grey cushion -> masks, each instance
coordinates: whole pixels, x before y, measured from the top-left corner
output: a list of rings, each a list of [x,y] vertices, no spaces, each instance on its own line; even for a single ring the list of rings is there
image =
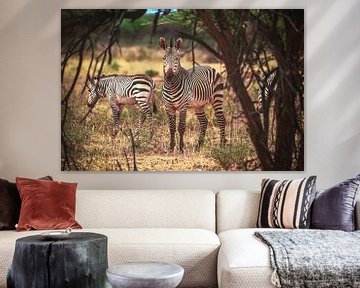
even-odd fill
[[[311,227],[317,229],[341,230],[348,231],[353,231],[355,228],[355,207],[356,197],[359,190],[360,180],[360,174],[354,178],[348,179],[334,186],[324,190],[317,191],[312,208]]]

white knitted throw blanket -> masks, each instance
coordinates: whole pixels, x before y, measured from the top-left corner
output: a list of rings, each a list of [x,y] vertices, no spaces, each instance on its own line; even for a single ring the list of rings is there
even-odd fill
[[[352,232],[321,230],[310,230],[300,229],[296,230],[267,231],[255,232],[255,236],[262,240],[270,249],[271,263],[273,271],[272,282],[276,287],[290,288],[305,287],[311,288],[334,287],[360,287],[360,230]]]

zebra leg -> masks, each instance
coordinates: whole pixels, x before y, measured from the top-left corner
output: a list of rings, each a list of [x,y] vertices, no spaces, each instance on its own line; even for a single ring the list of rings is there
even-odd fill
[[[222,81],[221,77],[219,73],[217,73],[213,92],[213,99],[212,104],[220,131],[220,144],[221,146],[225,144],[226,143],[225,132],[226,121],[224,116],[223,109],[223,95],[224,85]]]
[[[145,120],[148,119],[148,120],[150,127],[150,139],[151,139],[154,133],[153,120],[151,109],[149,105],[145,102],[141,102],[143,103],[139,103],[141,110],[141,114],[138,125],[135,135],[138,135],[138,132],[142,126]]]
[[[170,151],[173,152],[174,150],[175,145],[175,141],[176,123],[176,112],[171,110],[168,110],[169,125],[170,135]]]
[[[141,111],[141,113],[136,129],[135,127],[134,135],[135,139],[137,137],[142,126],[146,119],[146,115]]]
[[[215,111],[215,115],[217,119],[217,121],[220,131],[220,145],[222,146],[226,143],[225,132],[226,121],[222,110],[220,111]]]
[[[116,137],[120,129],[120,116],[122,108],[122,107],[115,104],[112,104],[111,106],[113,118],[114,125],[113,127],[112,140],[113,146],[114,152],[113,150],[113,155],[115,162],[119,160],[117,160],[118,157],[118,153]]]
[[[154,134],[154,123],[151,110],[149,106],[149,111],[147,112],[146,113],[150,127],[150,138],[151,140]]]
[[[120,116],[122,108],[121,106],[116,105],[112,105],[111,107],[112,111],[113,121],[113,129],[112,138],[115,139],[120,129]]]
[[[187,110],[185,109],[180,111],[179,119],[178,130],[180,138],[180,142],[179,147],[181,153],[185,152],[184,151],[184,144],[183,137],[185,132],[186,126],[186,116]]]
[[[219,125],[220,135],[220,144],[221,146],[225,144],[226,143],[225,132],[226,121],[224,115],[222,107],[222,101],[219,103],[215,101],[213,105],[214,111],[215,111],[215,115],[217,119],[218,127]]]
[[[208,121],[203,107],[195,109],[195,112],[199,122],[200,126],[200,131],[199,138],[198,142],[197,149],[201,149],[199,148],[204,144],[206,129],[207,131]]]

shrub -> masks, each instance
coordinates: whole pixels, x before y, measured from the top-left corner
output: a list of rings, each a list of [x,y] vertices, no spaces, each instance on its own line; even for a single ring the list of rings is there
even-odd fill
[[[151,77],[154,77],[159,75],[159,72],[152,69],[148,69],[150,70],[146,70],[145,73],[147,75]]]
[[[241,142],[239,143],[234,143],[221,147],[212,147],[211,150],[211,156],[218,162],[219,162],[223,169],[227,170],[238,167],[242,161],[246,158],[249,152],[249,145],[245,143]]]
[[[120,66],[117,61],[113,60],[112,61],[110,66],[112,70],[117,71],[119,70]]]

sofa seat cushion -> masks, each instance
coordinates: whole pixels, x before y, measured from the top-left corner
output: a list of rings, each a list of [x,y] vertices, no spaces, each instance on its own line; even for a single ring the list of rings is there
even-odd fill
[[[237,229],[221,232],[219,235],[221,246],[218,259],[218,278],[219,288],[256,287],[274,287],[271,283],[271,278],[272,270],[270,266],[270,257],[269,248],[262,242],[254,236],[254,231],[271,230],[275,229],[257,228],[250,228],[248,229]]]
[[[109,244],[108,253],[109,265],[126,262],[149,261],[171,262],[182,266],[185,270],[183,279],[179,287],[216,287],[216,270],[218,251],[220,244],[218,236],[213,232],[208,230],[198,229],[160,228],[139,228],[135,229],[108,229],[104,230],[98,229],[99,233],[103,233],[109,237]]]
[[[108,254],[109,266],[118,263],[144,261],[159,261],[175,263],[181,266],[185,269],[184,277],[179,287],[216,287],[216,268],[218,251],[220,244],[218,236],[213,232],[208,230],[198,229],[162,228],[110,229],[92,229],[72,230],[82,232],[91,232],[103,234],[108,237]],[[6,287],[6,276],[7,270],[11,263],[14,251],[16,239],[22,237],[41,233],[45,231],[28,231],[24,232],[6,231],[0,231],[0,261],[0,287]]]

